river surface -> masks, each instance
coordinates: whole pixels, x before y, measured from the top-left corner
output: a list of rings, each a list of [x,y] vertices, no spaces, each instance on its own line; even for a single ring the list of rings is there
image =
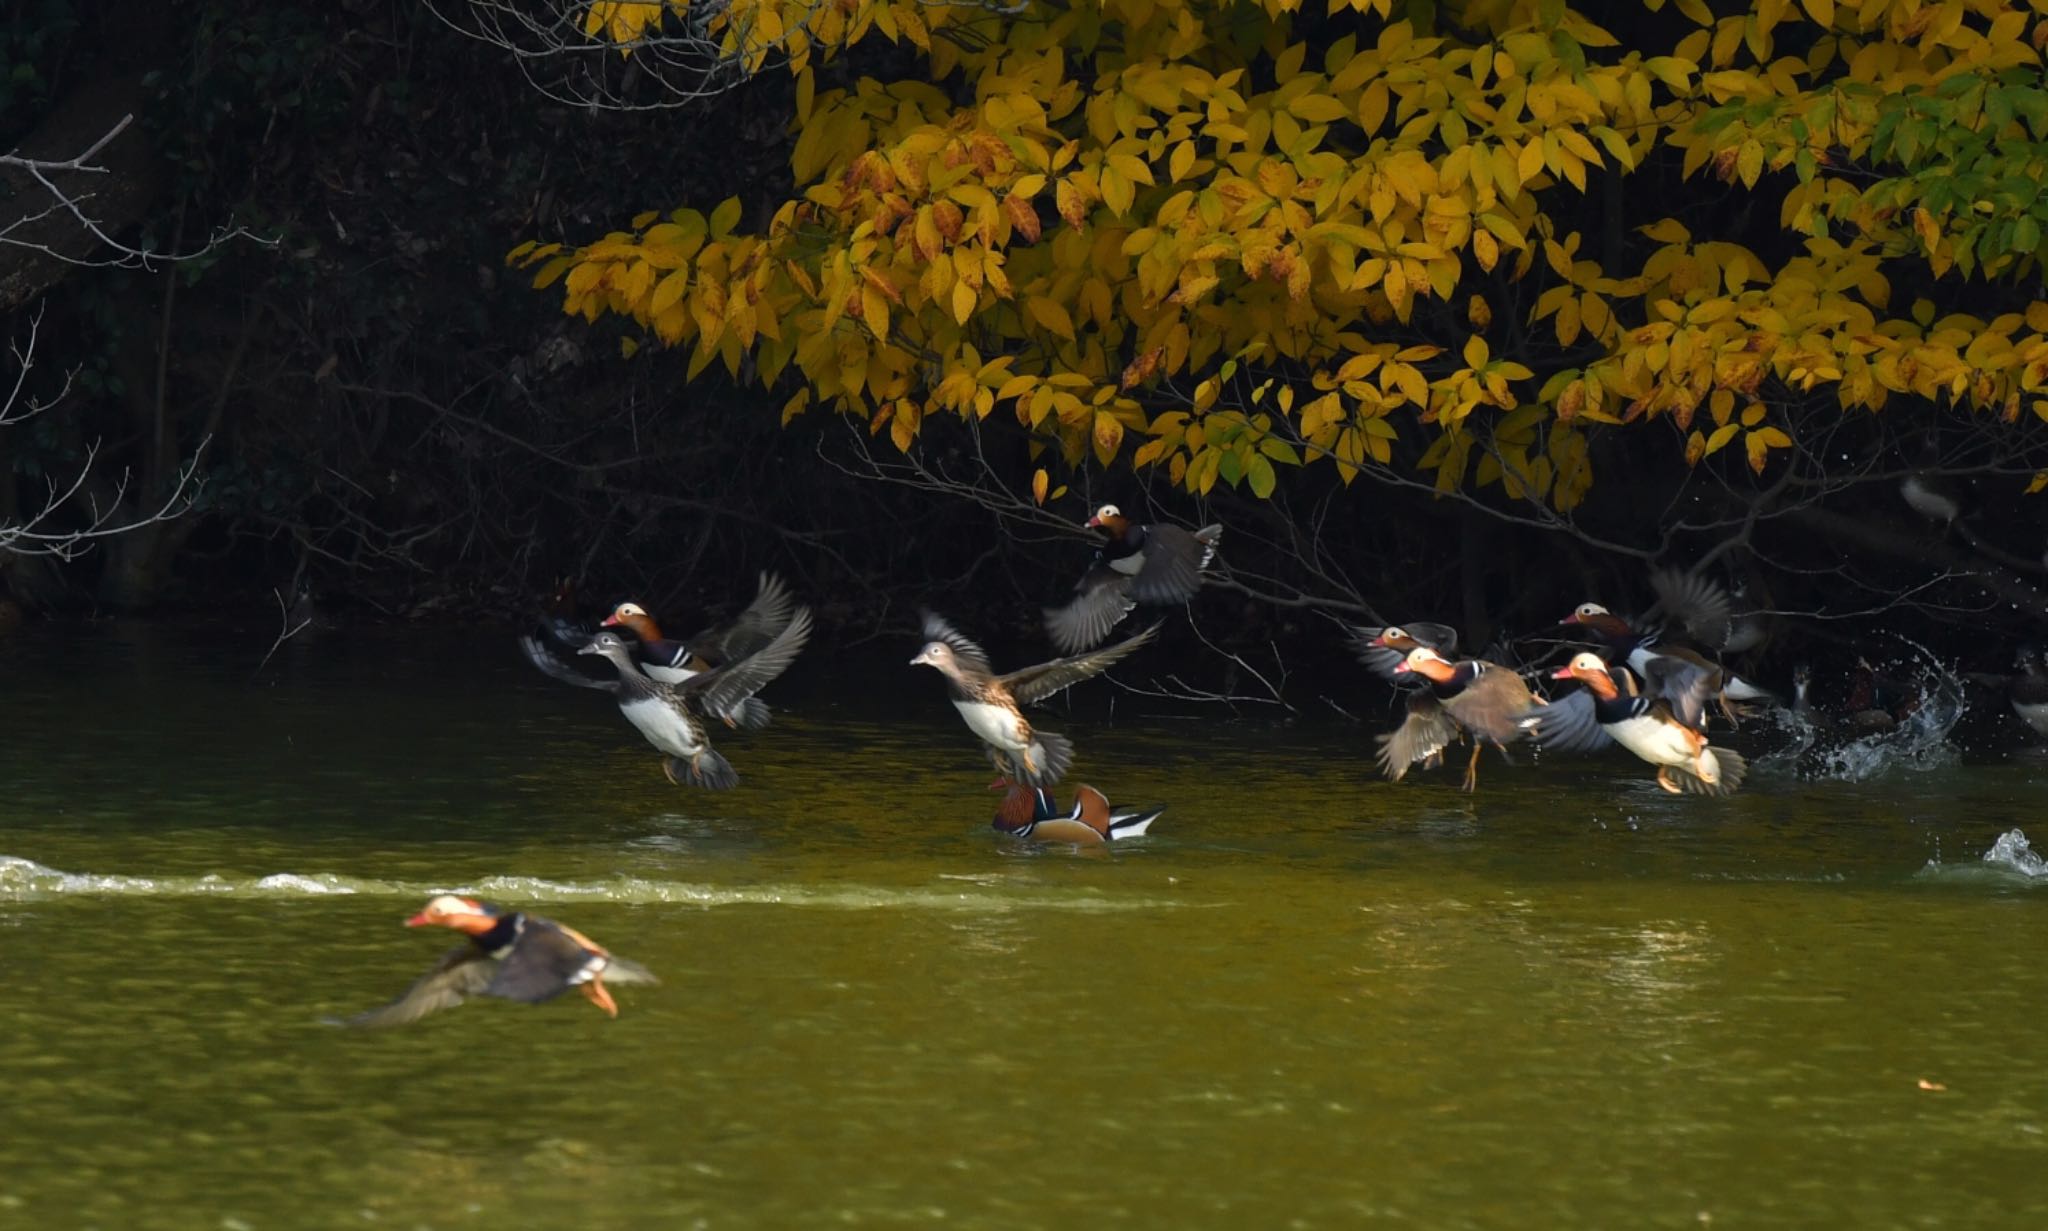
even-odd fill
[[[1389,785],[1371,772],[1369,727],[1316,718],[1292,727],[1048,714],[1082,746],[1076,774],[1121,801],[1169,804],[1153,835],[1102,853],[1028,849],[988,831],[987,767],[929,671],[880,672],[875,690],[838,687],[835,657],[817,645],[769,698],[783,706],[769,731],[718,736],[744,783],[725,796],[672,787],[605,696],[555,685],[519,663],[505,639],[375,630],[289,645],[258,675],[269,635],[107,627],[31,633],[0,648],[0,1226],[42,1229],[1049,1227],[2048,1227],[2048,871],[2010,832],[2048,828],[2048,761],[2025,757],[1816,782],[1766,770],[1727,803],[1665,797],[1632,760],[1483,767],[1476,798],[1444,771]],[[430,894],[449,888],[560,918],[660,973],[661,986],[620,988],[616,1022],[572,996],[536,1008],[485,999],[401,1029],[363,1033],[327,1023],[400,992],[452,939],[400,926]],[[911,638],[844,653],[907,659]],[[1361,672],[1351,686],[1371,711],[1381,693]]]

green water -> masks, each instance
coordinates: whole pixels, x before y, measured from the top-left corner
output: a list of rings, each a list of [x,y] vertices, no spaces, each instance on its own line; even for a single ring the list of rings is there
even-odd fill
[[[252,681],[268,637],[101,629],[0,644],[0,1226],[30,1228],[1050,1227],[2033,1227],[2048,1225],[2048,1048],[2043,1035],[2048,877],[1980,857],[2005,830],[2038,823],[2048,764],[2026,759],[1831,784],[1770,775],[1726,805],[1663,797],[1633,763],[1484,769],[1476,799],[1441,774],[1390,786],[1369,773],[1366,730],[1334,721],[1264,732],[1178,720],[1045,720],[1083,738],[1078,774],[1122,800],[1170,804],[1152,837],[1103,854],[1025,850],[987,831],[986,766],[930,675],[905,669],[894,691],[832,698],[837,667],[817,650],[791,676],[773,729],[722,739],[744,786],[724,797],[672,788],[602,696],[560,688],[522,668],[504,644],[375,632],[290,648]],[[322,1023],[393,996],[449,942],[399,925],[430,893],[460,887],[561,918],[660,973],[662,986],[621,988],[616,1022],[573,997],[535,1008],[485,1000],[395,1031],[356,1034]]]

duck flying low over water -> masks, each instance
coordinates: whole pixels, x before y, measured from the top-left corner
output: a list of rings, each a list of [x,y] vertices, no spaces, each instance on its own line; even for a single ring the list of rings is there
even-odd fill
[[[990,788],[1005,790],[991,826],[1009,836],[1041,842],[1080,845],[1100,845],[1142,836],[1165,810],[1163,806],[1143,808],[1112,808],[1100,790],[1084,784],[1077,789],[1073,810],[1062,814],[1049,790],[1000,779]]]
[[[365,1028],[406,1024],[479,995],[530,1003],[545,1002],[574,987],[608,1016],[616,1018],[619,1008],[605,985],[659,982],[645,967],[615,955],[574,929],[535,914],[505,911],[474,899],[442,894],[405,921],[407,927],[442,926],[464,933],[467,939],[450,950],[400,997],[384,1006],[345,1019],[344,1024]]]
[[[926,643],[909,664],[931,666],[946,677],[950,699],[971,730],[984,741],[999,772],[1033,786],[1055,785],[1071,765],[1074,747],[1064,736],[1034,728],[1020,708],[1043,700],[1101,672],[1153,639],[1161,625],[1155,624],[1124,642],[996,676],[985,651],[937,614],[927,611],[922,616]]]
[[[763,649],[795,619],[796,605],[780,577],[765,571],[760,574],[756,598],[732,620],[713,626],[680,641],[667,639],[655,618],[636,602],[622,602],[601,622],[603,627],[627,627],[639,638],[635,659],[645,673],[662,683],[677,684],[693,675],[740,660]]]
[[[1421,676],[1428,682],[1431,705],[1413,705],[1399,729],[1377,737],[1379,765],[1389,778],[1398,782],[1415,762],[1435,765],[1449,744],[1470,735],[1474,746],[1463,780],[1463,790],[1475,791],[1477,762],[1485,744],[1491,743],[1507,758],[1507,745],[1525,737],[1518,720],[1539,702],[1515,670],[1476,658],[1454,663],[1430,648],[1419,646],[1411,650],[1396,670]]]
[[[804,608],[767,647],[735,663],[698,673],[673,686],[655,681],[640,671],[625,636],[617,629],[602,629],[580,653],[604,656],[618,671],[614,681],[601,681],[597,686],[609,685],[625,718],[663,755],[663,771],[672,783],[694,785],[714,790],[732,789],[739,781],[736,771],[710,744],[703,723],[691,712],[693,704],[706,714],[722,715],[734,712],[757,691],[781,674],[797,656],[810,632],[811,618]]]
[[[1401,669],[1409,653],[1416,648],[1427,648],[1447,659],[1456,652],[1458,641],[1457,631],[1448,625],[1430,622],[1408,622],[1403,624],[1372,627],[1344,625],[1347,642],[1355,657],[1375,675],[1384,680],[1407,687],[1423,687],[1427,682],[1427,677]]]
[[[1136,605],[1168,606],[1186,603],[1197,593],[1223,533],[1221,525],[1211,525],[1192,532],[1171,524],[1140,524],[1123,515],[1116,505],[1102,505],[1084,525],[1105,530],[1110,536],[1076,586],[1075,595],[1064,607],[1045,609],[1046,630],[1060,652],[1073,655],[1099,644]]]
[[[1655,632],[1640,628],[1597,603],[1585,602],[1558,623],[1580,627],[1615,658],[1623,661],[1646,682],[1652,693],[1670,701],[1679,718],[1688,725],[1704,728],[1706,701],[1717,699],[1731,721],[1736,717],[1738,703],[1760,701],[1778,705],[1779,699],[1769,691],[1722,668],[1719,664],[1689,649],[1659,644]]]
[[[1724,795],[1739,789],[1748,771],[1743,757],[1729,749],[1712,747],[1702,729],[1681,719],[1669,697],[1643,695],[1627,667],[1611,667],[1595,653],[1577,653],[1553,678],[1578,680],[1586,687],[1529,711],[1520,721],[1542,748],[1590,752],[1618,743],[1657,769],[1657,782],[1666,792]],[[1707,682],[1699,677],[1693,686],[1703,691]]]

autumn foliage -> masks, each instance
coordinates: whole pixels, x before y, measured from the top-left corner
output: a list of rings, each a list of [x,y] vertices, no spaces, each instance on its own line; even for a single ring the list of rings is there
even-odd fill
[[[1688,463],[1762,475],[1846,415],[1951,407],[2039,454],[2048,417],[2048,303],[2035,298],[2048,211],[2048,101],[2038,54],[2048,26],[2035,10],[1982,0],[1605,4],[1481,0],[1413,11],[1375,0],[1304,15],[1292,1],[1099,0],[986,6],[893,0],[731,0],[706,26],[748,70],[795,74],[794,197],[743,229],[739,203],[654,214],[581,247],[526,243],[512,254],[581,318],[630,317],[634,336],[690,349],[692,376],[714,363],[776,390],[786,418],[816,407],[859,417],[907,451],[933,416],[1013,416],[1073,465],[1156,467],[1196,494],[1221,481],[1269,496],[1286,467],[1393,467],[1440,488],[1486,488],[1569,512],[1594,483],[1593,435],[1623,430]],[[584,29],[631,56],[635,39],[692,16],[682,4],[593,3]],[[875,39],[916,49],[925,77],[883,81],[839,70]]]

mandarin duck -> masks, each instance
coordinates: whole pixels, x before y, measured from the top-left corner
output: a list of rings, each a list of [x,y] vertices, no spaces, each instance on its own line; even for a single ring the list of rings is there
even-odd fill
[[[1050,791],[1000,778],[991,788],[1007,791],[991,823],[993,828],[1009,836],[1043,842],[1096,845],[1143,836],[1152,822],[1164,813],[1164,807],[1113,809],[1100,791],[1085,784],[1078,788],[1072,812],[1060,813]]]
[[[983,740],[999,772],[1036,787],[1056,784],[1072,763],[1073,745],[1063,736],[1034,728],[1020,708],[1040,701],[1099,673],[1154,638],[1160,626],[1156,624],[1126,640],[1106,648],[996,675],[984,650],[935,613],[923,612],[923,634],[928,640],[909,664],[931,666],[946,677],[950,699],[971,730]]]
[[[540,1004],[574,987],[611,1018],[619,1011],[604,983],[658,983],[645,967],[614,955],[579,932],[547,918],[522,912],[507,912],[478,900],[441,894],[405,922],[407,927],[440,926],[463,932],[467,939],[450,950],[403,994],[387,1005],[347,1018],[344,1024],[365,1028],[407,1024],[439,1010],[455,1007],[474,995],[483,995]]]
[[[683,641],[667,640],[656,620],[636,602],[621,602],[602,622],[601,627],[627,628],[638,638],[634,643],[636,665],[652,679],[673,685],[712,668],[727,665],[762,650],[792,622],[796,608],[792,597],[779,577],[764,571],[760,575],[758,592],[748,607],[730,621],[707,628]],[[769,707],[756,697],[747,697],[730,712],[716,715],[729,725],[754,731],[766,726],[772,717]]]
[[[1474,747],[1463,781],[1463,790],[1475,791],[1477,763],[1484,745],[1491,742],[1507,758],[1506,745],[1524,737],[1519,720],[1538,700],[1515,670],[1492,662],[1470,659],[1454,663],[1426,646],[1416,646],[1396,668],[1398,673],[1419,675],[1428,682],[1428,704],[1411,705],[1407,718],[1396,731],[1377,736],[1379,765],[1389,778],[1399,782],[1414,763],[1436,764],[1449,744],[1470,735]]]
[[[710,745],[703,723],[692,712],[693,705],[706,714],[721,716],[737,712],[745,701],[784,671],[799,653],[812,627],[808,609],[801,609],[787,627],[763,649],[737,662],[694,674],[674,686],[655,681],[640,671],[627,638],[631,634],[620,629],[602,629],[580,653],[604,656],[617,668],[614,680],[584,681],[579,675],[571,681],[612,692],[622,713],[663,756],[663,772],[672,783],[696,785],[715,790],[732,789],[740,779],[727,760]]]
[[[1670,701],[1681,722],[1704,728],[1706,700],[1717,699],[1732,722],[1738,702],[1754,701],[1778,702],[1774,694],[1728,671],[1692,649],[1659,644],[1656,630],[1640,628],[1597,603],[1585,602],[1558,623],[1582,628],[1608,651],[1609,656],[1624,661],[1654,692]],[[1705,688],[1695,687],[1695,681],[1705,681]]]
[[[1104,529],[1110,537],[1075,587],[1075,596],[1063,607],[1045,609],[1046,626],[1052,642],[1064,654],[1075,654],[1099,644],[1136,605],[1163,606],[1187,603],[1201,587],[1203,571],[1211,564],[1223,527],[1213,524],[1192,532],[1171,524],[1140,524],[1123,515],[1115,505],[1103,505],[1085,522],[1086,527]]]
[[[1347,642],[1356,658],[1379,678],[1403,686],[1420,687],[1426,684],[1426,677],[1400,670],[1409,652],[1417,648],[1427,648],[1446,658],[1455,653],[1458,641],[1457,630],[1447,625],[1429,622],[1409,622],[1381,627],[1344,626]]]
[[[1593,752],[1616,742],[1658,769],[1657,782],[1666,792],[1723,795],[1738,789],[1748,772],[1745,760],[1731,749],[1711,747],[1701,727],[1684,721],[1668,695],[1643,695],[1633,674],[1625,667],[1611,667],[1595,653],[1581,652],[1552,674],[1555,680],[1578,679],[1586,688],[1530,710],[1521,721],[1542,748]],[[1698,708],[1703,705],[1709,681],[1702,675],[1691,679]]]

